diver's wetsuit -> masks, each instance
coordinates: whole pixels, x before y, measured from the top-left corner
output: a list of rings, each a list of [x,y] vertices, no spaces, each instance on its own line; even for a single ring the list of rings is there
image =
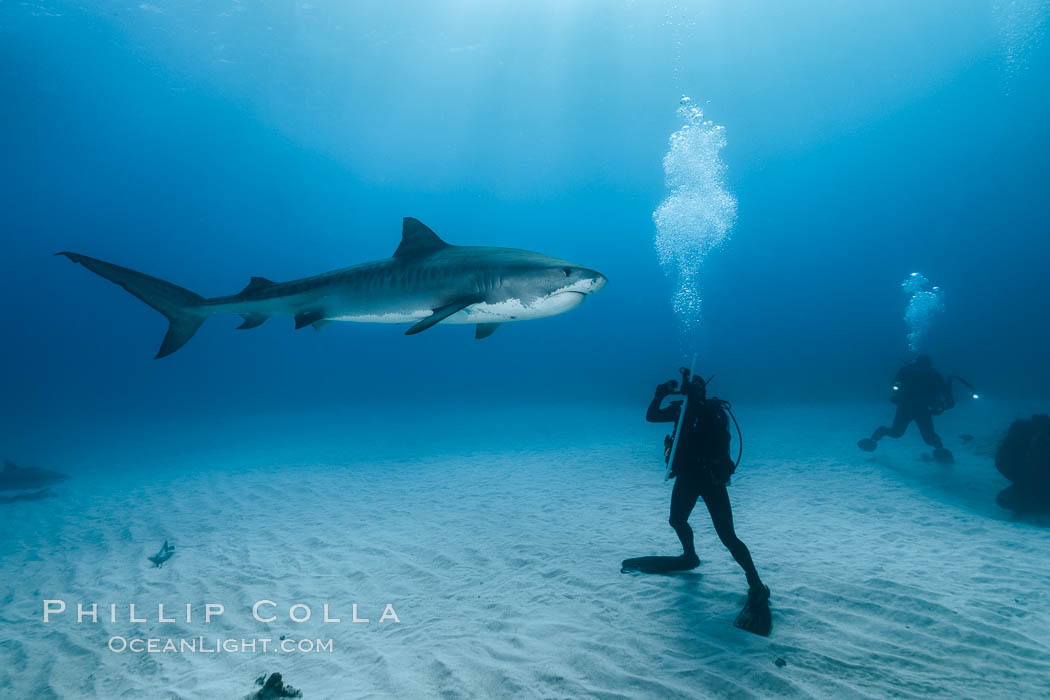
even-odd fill
[[[685,416],[678,428],[681,432],[672,472],[676,480],[672,492],[669,522],[681,541],[685,558],[697,559],[692,530],[687,521],[698,498],[702,498],[708,510],[717,534],[739,565],[743,568],[750,586],[756,589],[763,588],[748,548],[735,534],[731,507],[726,485],[733,466],[729,453],[729,433],[725,412],[717,400],[691,399],[688,403]],[[682,409],[680,402],[673,402],[665,408],[659,407],[668,392],[659,387],[648,409],[646,419],[651,422],[676,422]]]
[[[944,448],[941,439],[934,430],[932,416],[954,407],[954,401],[949,384],[939,372],[925,364],[918,363],[901,367],[895,378],[895,390],[892,400],[898,405],[892,426],[881,426],[874,431],[871,440],[876,442],[885,437],[899,438],[903,435],[911,422],[915,422],[924,441],[929,445],[937,449]]]

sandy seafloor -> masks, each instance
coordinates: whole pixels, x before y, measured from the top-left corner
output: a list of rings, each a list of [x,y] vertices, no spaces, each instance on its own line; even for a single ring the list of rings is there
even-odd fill
[[[938,428],[958,458],[951,468],[929,462],[914,427],[902,441],[885,441],[873,457],[857,450],[854,442],[891,416],[891,405],[738,407],[745,434],[745,458],[731,489],[739,531],[772,589],[775,628],[769,639],[750,635],[731,626],[745,593],[744,577],[715,537],[701,505],[692,518],[703,563],[696,573],[674,576],[621,575],[623,557],[678,551],[666,518],[669,493],[659,456],[664,427],[643,422],[644,400],[636,407],[522,405],[413,410],[359,420],[343,415],[241,418],[130,430],[102,423],[80,435],[64,435],[56,467],[76,473],[51,500],[0,506],[0,698],[239,698],[252,691],[255,677],[277,670],[308,698],[393,697],[925,697],[1050,698],[1050,526],[1012,520],[993,500],[1005,483],[992,465],[993,440],[1013,415],[1037,406],[965,404],[940,419]],[[333,654],[115,654],[105,648],[111,635],[144,637],[331,638]],[[137,602],[151,623],[77,623],[69,612],[45,626],[41,612],[45,597],[99,604]],[[157,603],[196,605],[194,622],[155,623]],[[279,621],[266,626],[250,619],[250,606],[260,598],[278,601]],[[166,567],[154,570],[145,559],[168,537],[178,550]],[[298,601],[312,606],[314,619],[302,625],[287,621],[287,608]],[[205,601],[225,604],[226,614],[209,626],[199,623]],[[402,621],[375,622],[388,601]],[[342,624],[318,622],[325,601]],[[349,623],[351,603],[371,623]],[[977,436],[968,447],[958,442],[962,432]]]

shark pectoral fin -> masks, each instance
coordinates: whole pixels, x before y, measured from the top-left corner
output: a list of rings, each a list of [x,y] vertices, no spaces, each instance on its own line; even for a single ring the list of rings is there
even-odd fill
[[[313,324],[324,319],[324,312],[315,310],[300,313],[295,316],[295,327],[297,330],[309,325]]]
[[[482,339],[491,335],[501,324],[498,322],[494,323],[480,323],[476,325],[475,339]]]
[[[236,329],[249,329],[257,327],[263,324],[268,318],[268,316],[261,314],[244,314],[243,316],[244,322]]]
[[[318,332],[322,330],[325,326],[329,325],[332,321],[327,319],[322,319],[311,324],[314,330]]]
[[[435,325],[478,301],[476,298],[467,298],[458,300],[441,307],[434,309],[431,315],[421,320],[408,329],[405,333],[407,335],[417,334]]]

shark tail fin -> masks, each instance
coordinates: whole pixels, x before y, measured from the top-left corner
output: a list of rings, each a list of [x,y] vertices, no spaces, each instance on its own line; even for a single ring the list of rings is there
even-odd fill
[[[169,328],[155,359],[170,355],[182,347],[195,333],[208,315],[202,308],[204,298],[181,287],[136,271],[79,254],[68,252],[62,252],[55,254],[64,256],[121,287],[166,317],[169,322]]]

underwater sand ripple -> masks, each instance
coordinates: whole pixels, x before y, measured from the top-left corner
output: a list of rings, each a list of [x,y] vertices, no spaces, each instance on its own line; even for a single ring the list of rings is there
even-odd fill
[[[692,518],[703,563],[697,572],[676,576],[621,575],[617,565],[625,556],[674,551],[676,540],[665,520],[670,487],[662,481],[657,436],[646,426],[569,440],[557,432],[541,450],[522,449],[535,435],[507,441],[508,448],[347,463],[252,467],[249,455],[237,465],[204,462],[183,474],[155,474],[66,488],[53,503],[18,503],[3,510],[0,581],[17,581],[0,592],[0,690],[13,697],[241,697],[262,672],[279,671],[308,698],[363,697],[1032,697],[1045,695],[1050,666],[1050,537],[1046,530],[998,519],[971,505],[985,496],[966,491],[995,485],[985,457],[963,453],[949,474],[915,458],[919,441],[901,440],[871,458],[854,452],[854,431],[880,409],[794,408],[790,422],[779,412],[738,410],[748,432],[747,458],[732,486],[738,530],[773,590],[774,634],[765,640],[731,627],[744,593],[744,578],[718,542],[701,507]],[[114,655],[104,649],[108,634],[128,626],[41,625],[39,607],[42,597],[90,601],[223,601],[229,612],[207,634],[332,637],[336,654],[267,658],[251,655]],[[245,611],[262,598],[289,603],[333,601],[345,619],[352,601],[376,615],[387,600],[395,605],[402,625],[254,624]],[[176,557],[160,570],[144,561],[166,536],[178,545]],[[199,625],[150,623],[143,632],[198,635]],[[836,433],[790,432],[799,425],[841,426]],[[624,426],[638,416],[616,412],[609,424]]]

